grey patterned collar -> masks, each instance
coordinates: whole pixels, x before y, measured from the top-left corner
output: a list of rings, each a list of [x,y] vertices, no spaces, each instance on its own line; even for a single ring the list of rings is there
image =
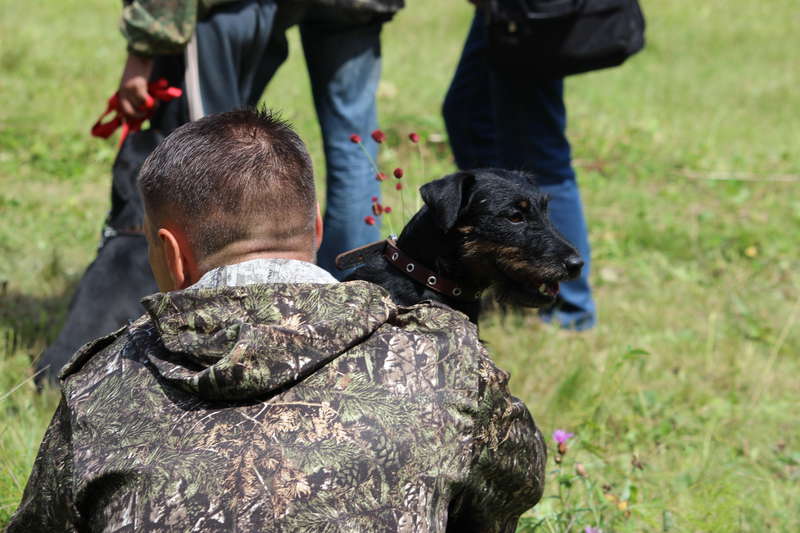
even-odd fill
[[[261,258],[230,265],[225,265],[206,272],[191,288],[215,288],[227,286],[237,286],[267,283],[313,283],[324,284],[337,283],[336,279],[326,271],[312,263],[290,259],[265,259]]]

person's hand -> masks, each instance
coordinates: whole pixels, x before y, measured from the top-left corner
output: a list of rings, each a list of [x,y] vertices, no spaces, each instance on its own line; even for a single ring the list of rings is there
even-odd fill
[[[119,87],[119,96],[120,112],[126,121],[143,118],[148,110],[155,106],[156,102],[148,93],[147,88],[153,65],[152,58],[128,54]]]

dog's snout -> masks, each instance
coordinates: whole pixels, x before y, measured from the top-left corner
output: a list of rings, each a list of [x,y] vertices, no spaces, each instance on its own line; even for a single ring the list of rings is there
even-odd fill
[[[564,260],[564,266],[570,278],[574,278],[580,275],[581,270],[584,264],[583,260],[580,256],[576,254],[572,254]]]

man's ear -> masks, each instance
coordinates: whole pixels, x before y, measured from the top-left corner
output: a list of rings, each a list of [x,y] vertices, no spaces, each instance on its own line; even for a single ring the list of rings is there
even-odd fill
[[[173,290],[183,289],[196,282],[199,277],[199,273],[194,256],[188,244],[188,240],[184,234],[179,231],[175,231],[165,228],[159,228],[157,235],[161,242],[161,246],[168,272],[173,284]]]
[[[316,253],[319,249],[321,245],[324,234],[323,226],[323,222],[322,218],[319,204],[317,203],[316,209],[315,230],[315,241],[314,252]]]
[[[457,172],[423,185],[420,190],[423,201],[432,212],[438,225],[443,232],[447,232],[452,228],[463,208],[468,202],[470,194],[470,189],[475,180],[475,176],[468,172]]]

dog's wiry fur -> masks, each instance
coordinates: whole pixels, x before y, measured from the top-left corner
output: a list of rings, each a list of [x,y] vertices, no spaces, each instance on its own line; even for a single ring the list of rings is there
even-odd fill
[[[452,174],[424,185],[420,191],[425,204],[406,225],[398,239],[397,246],[408,255],[444,277],[463,285],[480,289],[491,287],[500,301],[513,305],[539,307],[552,304],[556,300],[558,282],[578,277],[583,262],[574,247],[554,229],[547,215],[547,198],[537,190],[534,177],[527,173],[497,169],[480,169]],[[371,281],[385,287],[399,305],[410,305],[423,300],[438,301],[465,313],[476,324],[480,313],[480,302],[465,302],[449,298],[415,282],[391,265],[381,256],[374,256],[347,278]]]

